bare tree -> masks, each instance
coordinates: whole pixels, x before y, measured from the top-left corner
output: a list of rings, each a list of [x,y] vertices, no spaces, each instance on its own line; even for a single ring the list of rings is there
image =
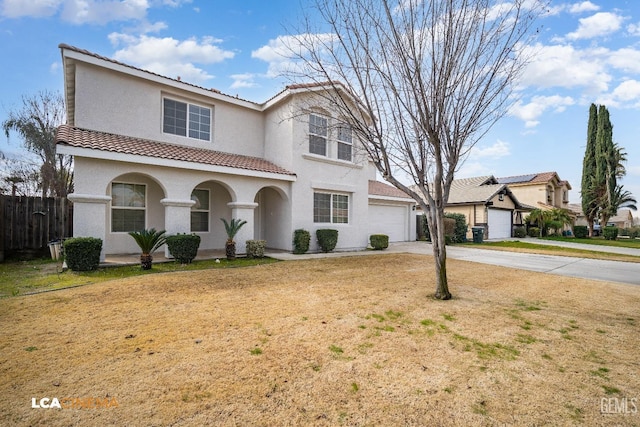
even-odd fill
[[[73,190],[72,156],[56,154],[55,134],[58,126],[65,122],[65,107],[62,95],[57,92],[43,91],[34,96],[22,96],[23,104],[20,110],[10,112],[8,117],[2,124],[5,135],[9,138],[11,130],[17,132],[22,139],[22,143],[27,150],[37,155],[41,161],[40,172],[42,196],[52,195],[64,197]]]
[[[298,70],[289,74],[297,81],[325,82],[333,88],[324,95],[345,119],[362,142],[367,153],[384,179],[411,196],[427,214],[436,268],[436,299],[451,299],[447,279],[444,229],[444,210],[455,173],[473,146],[506,111],[514,100],[512,87],[527,61],[526,44],[535,32],[534,21],[544,10],[539,0],[494,1],[489,0],[315,0],[315,8],[329,31],[312,28],[313,20],[308,18],[290,47],[302,64]],[[358,99],[358,108],[353,108],[353,99]]]

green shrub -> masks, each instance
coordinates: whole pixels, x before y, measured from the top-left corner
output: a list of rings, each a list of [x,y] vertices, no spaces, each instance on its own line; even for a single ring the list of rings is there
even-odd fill
[[[526,230],[524,226],[516,226],[514,229],[514,237],[519,238],[525,238],[526,236]]]
[[[266,244],[266,240],[246,240],[246,254],[247,258],[263,258],[265,253]]]
[[[293,245],[294,249],[293,254],[302,254],[306,253],[309,249],[311,235],[310,235],[309,231],[302,229],[298,229],[294,231]]]
[[[528,230],[528,235],[531,237],[539,237],[540,235],[540,229],[537,227],[529,227]]]
[[[332,229],[319,229],[315,231],[318,243],[322,251],[326,253],[333,251],[337,244],[338,238],[338,230]]]
[[[380,234],[374,234],[370,236],[370,243],[374,250],[382,250],[388,248],[389,240],[389,239],[388,235]]]
[[[444,213],[445,218],[455,219],[455,225],[452,240],[455,243],[461,243],[466,241],[467,227],[466,218],[464,214],[456,213]]]
[[[422,214],[421,219],[421,221],[422,233],[427,241],[431,241],[430,233],[428,225],[428,222],[426,214]]]
[[[616,240],[616,239],[618,235],[618,228],[614,226],[607,226],[603,228],[603,235],[606,240]]]
[[[171,255],[179,262],[183,264],[190,264],[196,256],[201,240],[200,236],[195,234],[178,234],[176,235],[168,236],[166,239],[166,244]]]
[[[448,237],[450,242],[454,242],[455,234],[456,222],[455,220],[451,218],[445,217],[444,220],[444,232],[445,238]]]
[[[573,227],[573,232],[575,237],[578,238],[587,238],[588,236],[588,227],[586,226],[581,225],[577,225]]]
[[[90,271],[98,268],[100,260],[100,255],[102,248],[102,239],[90,237],[76,237],[65,240],[64,245],[65,260],[69,268],[74,271]]]

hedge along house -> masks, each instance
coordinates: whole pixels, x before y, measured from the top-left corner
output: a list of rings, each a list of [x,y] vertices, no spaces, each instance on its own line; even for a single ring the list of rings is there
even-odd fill
[[[337,250],[362,249],[367,246],[369,231],[369,181],[374,174],[358,140],[320,95],[331,88],[320,85],[290,86],[266,102],[259,104],[146,71],[61,43],[68,123],[60,127],[57,134],[57,152],[74,156],[75,192],[68,197],[74,204],[74,236],[90,236],[104,239],[102,259],[108,254],[136,253],[139,249],[127,232],[147,228],[166,229],[168,234],[195,233],[201,236],[201,249],[222,249],[227,238],[220,218],[236,218],[248,221],[236,237],[239,254],[244,253],[246,239],[265,239],[269,248],[291,250],[293,231],[299,228],[307,229],[314,235],[318,228],[333,228],[339,231]],[[409,199],[391,201],[395,206],[404,205],[404,210],[386,209],[389,223],[402,221],[393,215],[408,215],[414,203]],[[416,231],[409,229],[402,239],[410,240]],[[313,238],[311,251],[319,250]]]

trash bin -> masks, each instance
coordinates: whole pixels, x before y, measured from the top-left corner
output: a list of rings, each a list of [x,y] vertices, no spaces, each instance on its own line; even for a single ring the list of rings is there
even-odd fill
[[[481,243],[483,242],[484,228],[485,227],[472,227],[473,241],[475,243]]]
[[[49,251],[50,249],[51,258],[54,260],[58,260],[61,258],[62,252],[62,243],[60,240],[56,240],[48,243]]]

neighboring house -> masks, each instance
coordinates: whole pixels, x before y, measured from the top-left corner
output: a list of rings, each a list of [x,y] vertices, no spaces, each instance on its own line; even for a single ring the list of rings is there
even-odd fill
[[[512,191],[521,203],[540,209],[547,210],[554,208],[558,208],[569,209],[569,192],[572,188],[567,180],[561,180],[556,172],[544,172],[525,175],[497,178],[497,181],[501,184],[507,184]]]
[[[501,184],[491,175],[471,178],[457,179],[452,182],[448,202],[445,208],[445,213],[459,213],[465,216],[468,226],[467,238],[472,238],[472,227],[484,227],[484,239],[500,239],[512,237],[513,227],[523,224],[522,213],[531,209],[520,203],[507,185]]]
[[[631,209],[619,209],[614,217],[611,217],[606,225],[613,225],[619,228],[628,228],[633,227],[634,223],[634,218]]]
[[[139,69],[62,43],[61,48],[64,69],[67,123],[57,130],[57,152],[74,156],[75,192],[68,197],[74,204],[74,235],[103,238],[103,254],[134,253],[139,249],[127,232],[151,227],[167,230],[167,234],[196,233],[202,237],[200,249],[224,249],[226,234],[220,218],[238,218],[248,221],[236,237],[239,254],[244,252],[246,239],[265,239],[270,249],[292,250],[293,231],[302,227],[313,234],[311,250],[316,252],[315,229],[331,227],[340,231],[336,250],[365,249],[371,232],[390,234],[390,241],[413,240],[415,233],[413,218],[414,201],[386,184],[372,182],[375,173],[358,140],[321,95],[332,88],[320,84],[290,86],[264,103],[259,104]]]

